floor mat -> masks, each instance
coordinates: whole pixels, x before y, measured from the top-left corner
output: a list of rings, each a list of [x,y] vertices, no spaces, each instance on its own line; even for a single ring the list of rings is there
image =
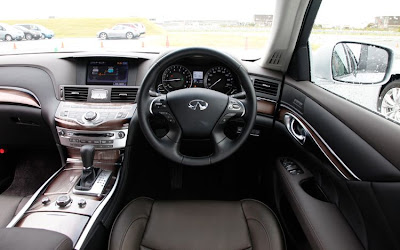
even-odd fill
[[[14,178],[10,186],[1,194],[7,195],[24,197],[35,193],[38,188],[61,167],[61,163],[59,155],[57,149],[48,148],[43,149],[19,152],[19,155],[18,159],[15,159],[16,163]]]

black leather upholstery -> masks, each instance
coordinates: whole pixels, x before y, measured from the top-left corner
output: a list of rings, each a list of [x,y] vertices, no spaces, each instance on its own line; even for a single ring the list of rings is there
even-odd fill
[[[109,249],[154,249],[161,250],[172,249],[176,250],[183,249],[260,249],[272,249],[276,250],[285,248],[284,238],[279,223],[271,210],[265,205],[260,202],[253,200],[229,201],[157,201],[147,198],[138,198],[127,205],[118,216],[115,222],[110,236]]]
[[[7,226],[13,218],[25,204],[29,199],[31,197],[8,196],[10,195],[0,195],[0,207],[1,211],[0,216],[0,228],[3,228]]]
[[[54,250],[71,250],[73,247],[71,239],[64,235],[60,233],[52,231],[42,229],[24,228],[4,228],[0,230],[0,249],[4,250],[27,249]]]

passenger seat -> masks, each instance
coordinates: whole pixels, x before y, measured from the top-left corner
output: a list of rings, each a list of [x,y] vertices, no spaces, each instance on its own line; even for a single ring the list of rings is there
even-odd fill
[[[0,218],[0,228],[4,228],[10,223],[13,218],[22,208],[27,202],[30,198],[31,196],[22,197],[16,196],[4,195],[0,195],[0,211],[1,209]]]

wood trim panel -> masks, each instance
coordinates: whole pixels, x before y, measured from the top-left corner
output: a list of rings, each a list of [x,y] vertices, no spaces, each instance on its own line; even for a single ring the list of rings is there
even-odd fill
[[[100,161],[100,163],[99,163],[102,168],[109,164],[113,164],[117,162],[121,155],[120,150],[97,150],[96,149],[94,158],[95,164],[95,166],[97,166],[96,161]],[[67,148],[67,152],[68,158],[81,159],[80,149],[76,148]]]
[[[37,100],[37,99],[30,94],[19,90],[11,89],[0,89],[0,103],[7,103],[23,105],[29,106],[37,108],[42,108]]]
[[[58,118],[55,118],[56,126],[58,126],[64,128],[78,130],[97,131],[108,130],[112,130],[125,129],[129,127],[129,123],[130,119],[116,120],[108,121],[95,127],[83,126],[75,122]]]
[[[283,123],[285,114],[290,114],[294,116],[302,122],[310,134],[314,141],[323,153],[327,158],[334,166],[346,179],[351,180],[360,180],[352,173],[351,173],[341,160],[340,161],[339,157],[334,154],[327,144],[315,130],[312,126],[307,123],[307,121],[296,113],[295,112],[285,108],[281,108],[279,112],[279,120]]]
[[[277,103],[266,100],[257,100],[257,113],[260,113],[266,115],[274,115],[275,108],[276,104]]]

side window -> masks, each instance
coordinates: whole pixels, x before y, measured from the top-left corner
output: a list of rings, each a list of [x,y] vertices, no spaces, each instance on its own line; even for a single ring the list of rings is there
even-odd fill
[[[381,16],[382,9],[377,10],[375,15],[373,7],[368,12],[353,12],[364,4],[363,0],[357,0],[343,4],[337,3],[345,0],[337,1],[322,1],[309,41],[311,60],[311,74],[313,83],[347,100],[363,107],[400,125],[400,22],[393,21],[400,20],[400,16]],[[331,14],[340,12],[340,18]],[[391,5],[382,5],[389,9]],[[337,6],[346,6],[349,8],[341,8]]]

